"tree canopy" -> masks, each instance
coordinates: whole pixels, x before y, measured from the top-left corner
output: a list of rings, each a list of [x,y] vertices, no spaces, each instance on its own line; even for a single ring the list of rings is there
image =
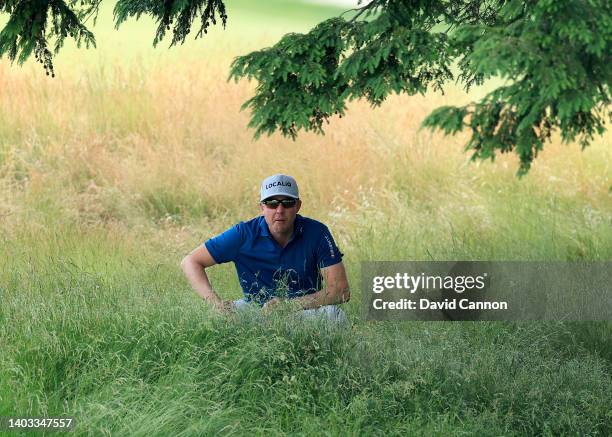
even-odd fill
[[[321,133],[331,117],[346,114],[348,101],[365,98],[373,107],[380,106],[391,93],[424,94],[430,89],[443,91],[446,84],[457,83],[467,90],[493,77],[503,83],[481,99],[462,106],[439,107],[425,118],[422,125],[451,135],[466,129],[471,135],[466,146],[474,159],[494,159],[497,152],[515,152],[520,158],[519,175],[526,173],[546,142],[557,131],[565,142],[578,141],[584,149],[612,118],[610,105],[612,18],[612,2],[604,0],[373,0],[339,16],[323,21],[305,34],[289,33],[273,46],[235,58],[229,78],[257,80],[256,94],[242,105],[252,111],[250,124],[257,136],[277,132],[294,139],[300,130]],[[54,75],[52,59],[69,35],[79,45],[95,46],[95,36],[86,26],[90,17],[96,18],[101,0],[0,0],[0,11],[11,15],[0,33],[0,54],[23,63],[33,52],[48,74]],[[114,10],[116,28],[128,19],[150,15],[158,24],[153,41],[154,46],[169,35],[171,46],[185,41],[195,22],[200,25],[195,38],[203,36],[210,25],[219,22],[225,27],[228,19],[224,0],[118,0]]]

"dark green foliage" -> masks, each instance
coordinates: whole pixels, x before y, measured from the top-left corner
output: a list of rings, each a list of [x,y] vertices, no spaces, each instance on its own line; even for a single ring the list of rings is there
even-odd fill
[[[515,149],[520,158],[519,175],[527,172],[533,160],[554,131],[558,130],[565,142],[577,140],[585,148],[595,135],[603,133],[606,120],[610,121],[612,114],[609,109],[612,74],[610,69],[612,32],[612,5],[606,1],[531,1],[527,2],[514,0],[505,3],[500,9],[495,22],[460,26],[452,37],[453,51],[460,57],[461,81],[468,86],[473,78],[479,81],[493,77],[506,78],[507,84],[497,88],[480,101],[458,108],[441,108],[430,115],[424,122],[425,126],[456,132],[456,116],[459,110],[472,134],[466,148],[474,151],[473,158],[494,158],[496,149],[503,152]]]
[[[119,0],[116,5],[114,11],[117,29],[128,18],[134,16],[138,19],[142,15],[151,15],[157,21],[158,26],[153,43],[155,47],[164,37],[173,24],[173,35],[171,45],[184,42],[191,29],[191,25],[196,18],[200,18],[202,24],[195,38],[205,35],[210,24],[217,24],[217,14],[225,28],[227,16],[223,0],[185,0],[165,1],[143,0]]]
[[[495,158],[496,153],[515,151],[520,158],[519,174],[524,174],[555,131],[566,142],[578,140],[583,148],[605,130],[605,123],[612,119],[610,104],[612,20],[612,3],[604,0],[374,0],[356,9],[351,18],[337,17],[322,22],[306,34],[287,34],[274,46],[239,57],[232,64],[230,78],[237,80],[244,77],[257,80],[256,94],[242,106],[252,111],[251,125],[257,136],[278,131],[294,139],[300,130],[323,133],[323,125],[334,115],[345,115],[347,101],[363,98],[378,107],[390,93],[425,94],[429,89],[442,90],[445,84],[455,80],[467,90],[493,77],[506,81],[482,99],[461,107],[441,107],[425,118],[423,126],[453,134],[468,127],[472,134],[465,149],[472,151],[472,159]],[[53,72],[48,40],[55,38],[55,53],[60,49],[67,34],[88,45],[96,42],[85,26],[86,18],[97,13],[99,1],[56,0],[16,1],[0,1],[0,11],[11,13],[11,18],[0,34],[0,53],[23,62],[33,51],[48,71]],[[224,27],[228,18],[223,0],[119,0],[115,7],[116,27],[131,17],[151,16],[159,23],[153,43],[158,44],[172,27],[172,45],[184,42],[196,17],[201,21],[198,37],[220,18]]]
[[[294,137],[299,129],[322,131],[322,123],[333,113],[344,114],[347,83],[345,76],[341,72],[337,73],[341,54],[344,50],[344,20],[337,18],[321,23],[307,35],[291,34],[285,35],[275,47],[252,53],[235,61],[232,68],[233,77],[244,76],[257,79],[259,83],[256,95],[242,106],[254,108],[250,126],[257,128],[256,134],[271,133],[279,129],[285,134]]]
[[[88,48],[91,43],[95,48],[95,38],[85,25],[93,15],[94,23],[102,0],[0,0],[0,12],[9,13],[11,18],[0,33],[0,57],[7,53],[11,61],[16,59],[22,64],[34,51],[37,61],[42,62],[48,74],[53,74],[52,54],[57,54],[67,36],[74,38],[78,47],[83,41]],[[225,27],[227,18],[224,2],[220,0],[187,0],[165,1],[143,0],[118,0],[114,10],[117,29],[127,18],[135,16],[137,20],[143,15],[150,15],[157,21],[158,26],[154,40],[154,45],[160,42],[173,24],[173,35],[171,45],[184,42],[191,29],[194,20],[200,17],[201,25],[196,37],[206,33],[211,23],[216,24],[219,18]],[[55,40],[53,53],[47,48],[50,40]]]
[[[506,82],[481,100],[462,107],[442,107],[425,118],[424,126],[443,130],[447,134],[453,134],[467,127],[472,135],[465,149],[473,151],[472,159],[494,159],[496,152],[516,151],[520,158],[519,174],[527,173],[533,160],[554,131],[558,130],[566,143],[578,139],[585,148],[595,135],[603,133],[605,123],[612,115],[609,109],[611,73],[608,65],[611,60],[612,18],[610,3],[602,0],[557,2],[551,1],[374,1],[359,10],[358,14],[371,14],[366,20],[336,18],[323,22],[307,34],[290,36],[268,49],[237,58],[232,66],[231,78],[255,78],[259,84],[255,96],[243,105],[253,111],[251,126],[256,128],[256,135],[279,131],[294,138],[299,129],[322,132],[322,122],[335,114],[344,115],[346,100],[364,98],[374,106],[379,106],[390,93],[424,94],[429,88],[441,90],[444,84],[456,79],[466,90],[492,77],[504,78]]]
[[[64,44],[65,38],[69,36],[74,39],[79,47],[83,43],[88,47],[95,44],[95,38],[85,25],[86,21],[92,16],[97,16],[100,0],[71,0],[67,1],[57,0],[14,0],[0,1],[0,11],[10,14],[10,18],[0,33],[0,57],[7,53],[11,61],[17,59],[20,64],[24,62],[34,50],[35,57],[38,62],[42,63],[47,75],[54,75],[52,60],[52,53],[48,48],[50,40],[55,40],[54,53],[58,52]]]
[[[411,17],[403,4],[389,4],[385,13],[375,14],[376,8],[362,10],[372,19],[362,21],[334,18],[323,22],[306,35],[288,34],[276,46],[235,59],[230,76],[236,79],[243,77],[254,78],[260,83],[255,96],[243,105],[252,109],[251,126],[256,128],[256,135],[273,132],[277,129],[295,139],[298,129],[311,130],[322,133],[322,124],[335,114],[344,115],[347,100],[365,98],[374,106],[379,106],[390,93],[424,93],[429,85],[440,90],[443,83],[452,77],[450,70],[446,34],[428,32],[438,22],[427,15],[429,2],[423,2],[426,12]]]

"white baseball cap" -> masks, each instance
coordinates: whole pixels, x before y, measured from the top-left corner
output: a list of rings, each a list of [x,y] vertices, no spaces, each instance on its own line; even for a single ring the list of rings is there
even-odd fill
[[[261,185],[260,194],[260,202],[270,197],[278,195],[282,195],[297,199],[299,198],[299,192],[296,180],[290,176],[282,174],[275,174],[264,179]]]

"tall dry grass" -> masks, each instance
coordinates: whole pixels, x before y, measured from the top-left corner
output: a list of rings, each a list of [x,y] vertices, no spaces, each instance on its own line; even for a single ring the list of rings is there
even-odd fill
[[[258,213],[257,192],[260,179],[275,172],[287,172],[298,178],[304,198],[303,213],[330,223],[341,241],[353,248],[365,229],[374,227],[382,233],[417,235],[447,248],[456,235],[507,233],[520,236],[517,226],[529,229],[520,239],[528,240],[559,218],[566,234],[582,229],[596,233],[612,222],[612,151],[608,132],[582,153],[577,145],[562,145],[557,137],[546,146],[527,178],[516,179],[517,159],[513,156],[500,156],[495,162],[471,163],[463,148],[467,135],[448,137],[418,129],[422,120],[431,110],[443,104],[459,104],[481,96],[485,89],[467,95],[451,85],[445,95],[394,96],[376,110],[361,102],[351,103],[347,118],[332,120],[325,136],[302,134],[295,142],[277,135],[254,141],[247,126],[249,115],[239,111],[240,105],[253,94],[254,84],[226,82],[228,67],[233,57],[272,43],[293,26],[309,27],[295,18],[287,22],[274,21],[261,33],[237,12],[237,31],[216,31],[205,39],[170,50],[149,48],[145,33],[152,36],[152,23],[138,22],[124,34],[108,31],[109,23],[99,25],[100,49],[85,53],[69,47],[58,59],[58,77],[50,80],[36,65],[10,66],[5,60],[0,65],[0,215],[6,233],[24,226],[110,228],[115,235],[144,235],[166,242],[169,250],[180,252],[209,235]],[[430,248],[402,252],[404,257],[426,256]],[[538,210],[536,227],[531,209]],[[599,242],[608,248],[612,241]]]
[[[487,216],[478,210],[485,192],[498,191],[498,202],[508,201],[515,194],[553,196],[609,214],[612,155],[609,132],[582,153],[577,145],[548,144],[528,176],[520,181],[514,176],[518,165],[514,156],[500,156],[495,162],[471,163],[462,148],[467,136],[447,137],[419,129],[420,121],[438,105],[468,101],[469,97],[454,88],[446,95],[392,97],[383,107],[375,110],[360,101],[351,105],[346,119],[332,119],[325,136],[302,134],[295,142],[277,135],[254,141],[251,130],[247,129],[248,115],[238,109],[253,92],[252,84],[226,82],[228,57],[224,62],[195,61],[155,66],[110,64],[84,67],[50,80],[33,68],[15,69],[0,65],[0,115],[2,122],[0,171],[3,221],[23,221],[23,214],[45,211],[55,214],[58,220],[80,225],[120,224],[125,225],[206,223],[216,230],[256,213],[258,182],[269,173],[282,172],[293,174],[300,183],[305,203],[304,213],[328,221],[340,212],[357,213],[370,205],[381,220],[401,213],[407,202],[415,207],[414,212],[432,207],[441,216],[448,210],[466,209],[466,214]]]

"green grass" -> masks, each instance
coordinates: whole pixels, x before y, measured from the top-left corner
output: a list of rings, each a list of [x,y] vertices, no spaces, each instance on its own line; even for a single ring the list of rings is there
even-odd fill
[[[0,269],[1,298],[0,323],[7,328],[0,334],[0,415],[74,415],[77,419],[77,434],[148,435],[270,434],[386,435],[467,433],[482,435],[568,434],[607,435],[611,434],[610,323],[364,323],[359,316],[359,291],[346,308],[354,327],[330,331],[321,326],[290,323],[283,319],[262,320],[247,316],[233,321],[214,316],[196,299],[180,276],[177,257],[168,257],[152,244],[126,235],[113,235],[97,230],[22,230],[11,236],[4,235],[0,247],[10,261]],[[213,281],[219,290],[235,290],[229,296],[239,297],[231,267],[213,269]],[[370,239],[362,247],[382,251],[386,241]],[[364,259],[366,252],[351,252],[350,260]],[[351,270],[351,282],[356,289],[358,272]],[[390,257],[400,257],[400,247]]]

